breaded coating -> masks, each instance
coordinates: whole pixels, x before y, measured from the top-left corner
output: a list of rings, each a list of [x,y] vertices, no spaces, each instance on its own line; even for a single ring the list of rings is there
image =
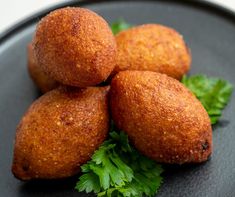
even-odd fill
[[[80,170],[80,166],[88,161],[94,152],[106,138],[109,127],[109,119],[107,94],[110,87],[97,87],[84,89],[80,89],[72,87],[60,87],[45,94],[33,103],[22,119],[17,128],[12,169],[13,174],[18,178],[22,180],[41,179],[54,179],[68,177],[77,174]]]
[[[55,81],[55,80],[51,78],[43,72],[41,68],[38,64],[34,55],[32,47],[32,44],[30,43],[27,48],[28,61],[27,66],[28,64],[28,70],[31,77],[35,84],[39,89],[42,93],[45,93],[59,86],[59,83]]]
[[[183,75],[189,71],[191,62],[191,56],[190,52],[185,43],[181,35],[173,29],[161,25],[155,24],[147,24],[145,25],[137,26],[127,30],[123,31],[116,35],[116,39],[118,50],[117,61],[116,66],[112,74],[114,74],[120,71],[129,70],[137,70],[152,71],[167,74],[167,75],[177,79],[181,79]]]
[[[126,132],[134,146],[142,153],[158,162],[173,164],[196,163],[206,161],[212,152],[212,130],[210,120],[206,111],[200,102],[185,86],[178,81],[163,74],[149,71],[122,71],[116,75],[112,81],[110,93],[111,97],[111,105],[112,117],[117,127]]]
[[[62,84],[80,87],[94,86],[106,80],[114,68],[116,60],[116,52],[117,50],[115,38],[106,21],[101,17],[95,13],[87,9],[81,8],[73,8],[69,7],[56,10],[52,12],[42,19],[37,26],[35,35],[33,39],[33,47],[37,60],[47,74]]]

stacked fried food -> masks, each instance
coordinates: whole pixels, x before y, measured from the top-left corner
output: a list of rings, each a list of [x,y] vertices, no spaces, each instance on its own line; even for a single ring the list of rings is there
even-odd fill
[[[102,17],[91,11],[83,8],[73,8],[69,7],[53,11],[41,20],[37,26],[32,42],[28,47],[28,67],[30,75],[38,87],[44,94],[32,104],[20,122],[17,128],[12,169],[14,175],[21,180],[42,179],[53,179],[69,177],[79,173],[81,165],[87,162],[106,138],[109,131],[110,120],[112,119],[117,127],[127,133],[133,145],[143,154],[157,162],[173,164],[196,163],[206,161],[212,152],[212,130],[209,117],[202,105],[190,91],[178,81],[190,69],[191,55],[181,35],[171,28],[156,24],[141,25],[124,31],[114,36],[107,23]],[[105,82],[109,85],[104,86],[100,85]]]

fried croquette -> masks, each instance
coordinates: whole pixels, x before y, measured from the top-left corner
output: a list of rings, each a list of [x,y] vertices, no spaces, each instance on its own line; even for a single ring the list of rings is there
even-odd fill
[[[164,74],[148,71],[121,71],[113,79],[111,83],[110,98],[112,117],[118,128],[126,132],[134,146],[142,153],[158,162],[173,164],[196,163],[202,162],[208,159],[212,151],[212,130],[210,120],[206,111],[200,102],[185,86],[178,81]]]
[[[35,35],[33,39],[33,47],[36,57],[44,72],[60,83],[67,85],[81,87],[94,86],[106,80],[114,68],[116,60],[116,52],[117,50],[115,38],[106,21],[101,17],[95,13],[87,9],[81,8],[71,8],[69,7],[56,10],[52,12],[42,19],[37,26]]]
[[[40,90],[43,93],[45,93],[59,86],[59,83],[54,80],[48,76],[43,72],[41,68],[38,64],[35,57],[33,52],[31,42],[28,46],[27,50],[28,52],[28,70],[30,75],[32,79],[36,85]]]
[[[135,70],[152,71],[162,73],[177,79],[181,79],[183,75],[189,71],[191,62],[191,56],[190,52],[185,43],[181,35],[173,29],[161,25],[155,24],[147,24],[145,25],[137,26],[127,30],[123,31],[116,35],[117,49],[118,47],[117,57],[117,61],[116,66],[113,72],[113,75],[119,71],[130,70]]]
[[[80,166],[88,161],[94,152],[101,144],[105,139],[107,135],[109,127],[109,119],[107,94],[109,87],[96,87],[84,89],[80,89],[72,87],[60,87],[45,94],[33,103],[18,125],[16,136],[12,169],[13,174],[18,178],[22,180],[39,179],[54,179],[68,177],[74,175],[80,171]]]

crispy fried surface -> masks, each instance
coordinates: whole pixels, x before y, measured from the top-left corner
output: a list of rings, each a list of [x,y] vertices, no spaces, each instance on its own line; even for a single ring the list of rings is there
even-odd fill
[[[14,175],[18,178],[23,180],[38,179],[51,179],[67,177],[74,175],[80,171],[80,166],[88,161],[94,152],[106,138],[109,127],[109,119],[107,103],[107,97],[108,87],[96,88],[89,88],[80,90],[76,88],[69,88],[61,87],[47,93],[34,102],[22,119],[17,129],[12,170]]]
[[[32,79],[36,85],[40,90],[43,93],[45,93],[59,86],[59,83],[54,80],[48,76],[43,72],[41,68],[36,61],[36,59],[33,52],[32,46],[31,42],[28,46],[27,50],[28,52],[28,70],[30,75]]]
[[[44,71],[56,80],[64,84],[73,86],[84,87],[96,85],[106,80],[115,66],[116,58],[116,41],[108,25],[104,19],[92,11],[82,8],[71,8],[63,8],[52,12],[41,20],[38,25],[36,31],[33,41],[33,46],[35,53],[37,59]]]
[[[160,72],[177,79],[181,79],[184,74],[190,69],[191,59],[191,55],[181,35],[173,29],[161,25],[153,24],[148,24],[139,26],[123,31],[116,35],[116,39],[118,50],[117,64],[113,73],[125,70],[142,70]]]
[[[148,71],[122,71],[116,75],[111,84],[111,105],[112,117],[117,126],[121,129],[125,131],[136,148],[145,155],[159,162],[175,164],[192,163],[203,162],[208,158],[212,151],[212,130],[209,117],[206,111],[201,104],[191,92],[182,84],[176,80],[165,75]]]

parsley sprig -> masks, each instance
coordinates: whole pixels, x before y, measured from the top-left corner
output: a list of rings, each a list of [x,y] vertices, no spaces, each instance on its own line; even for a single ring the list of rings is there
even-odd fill
[[[210,78],[204,75],[195,75],[189,77],[185,76],[183,77],[182,82],[185,86],[189,88],[201,102],[207,111],[210,117],[212,125],[213,123],[214,125],[218,121],[222,114],[223,109],[229,101],[230,97],[231,97],[232,91],[233,88],[231,84],[225,80],[216,78]]]
[[[111,28],[114,35],[115,35],[121,31],[128,29],[132,27],[132,25],[131,25],[123,20],[124,19],[119,19],[119,20],[111,24]]]
[[[114,131],[110,133],[110,140],[105,141],[100,147],[94,154],[89,162],[81,167],[83,174],[80,178],[78,184],[77,182],[76,189],[79,191],[85,191],[86,193],[93,192],[97,194],[97,196],[102,197],[116,196],[121,197],[142,197],[143,195],[150,196],[155,195],[162,182],[162,177],[160,176],[163,171],[162,167],[160,165],[138,153],[134,148],[130,146],[127,135],[122,132],[118,133]]]

